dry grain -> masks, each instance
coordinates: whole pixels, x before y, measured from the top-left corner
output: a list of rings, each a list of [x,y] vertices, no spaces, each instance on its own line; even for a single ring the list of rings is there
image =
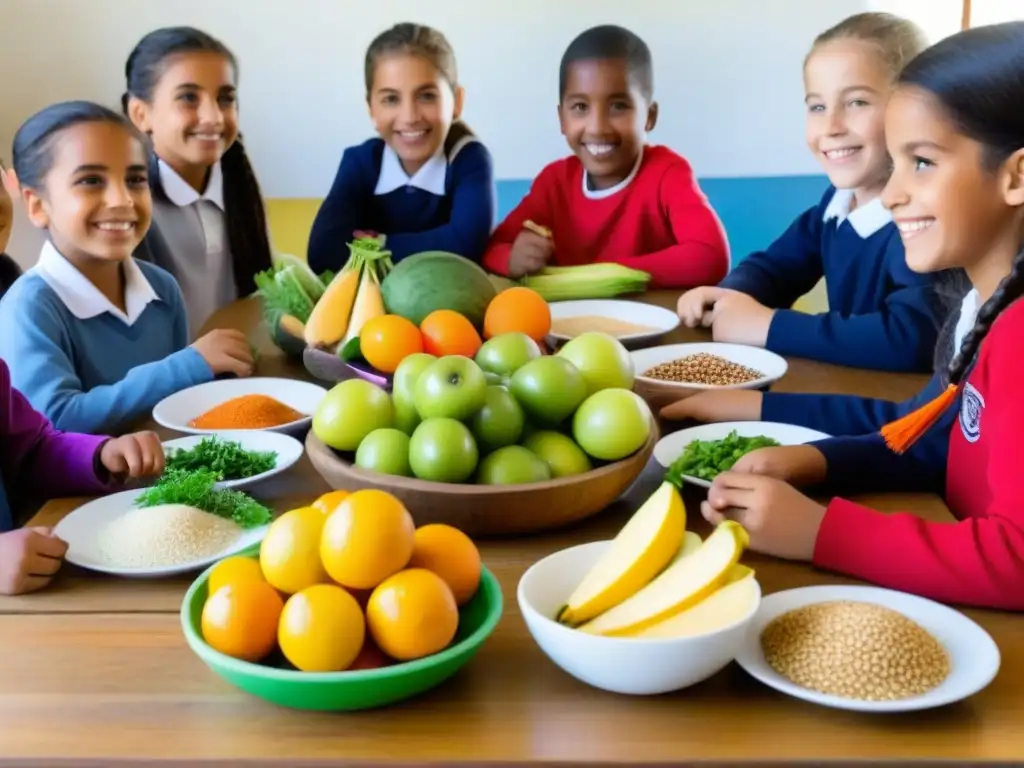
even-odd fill
[[[642,376],[648,378],[679,383],[689,383],[724,386],[748,383],[765,377],[762,372],[730,361],[719,356],[706,353],[699,353],[657,365],[645,371]]]
[[[189,506],[169,504],[130,510],[105,524],[97,533],[97,551],[103,564],[110,567],[134,569],[177,565],[217,555],[237,539],[242,530],[234,521]]]

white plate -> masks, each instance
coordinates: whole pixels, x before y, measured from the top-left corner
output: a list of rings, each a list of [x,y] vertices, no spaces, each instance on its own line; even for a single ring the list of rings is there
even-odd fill
[[[863,712],[906,712],[938,707],[964,699],[982,690],[995,678],[1000,666],[1000,651],[990,635],[981,627],[958,611],[933,601],[896,591],[873,587],[845,586],[816,586],[778,592],[763,598],[759,611],[748,627],[748,634],[736,660],[745,671],[764,684],[797,698],[825,706]],[[846,600],[872,603],[900,612],[932,634],[946,649],[950,657],[950,674],[944,682],[927,694],[896,701],[863,701],[819,693],[794,684],[773,670],[765,659],[760,646],[760,635],[770,621],[785,612],[816,603],[836,600]]]
[[[701,425],[669,434],[659,440],[653,452],[655,460],[666,469],[682,454],[686,446],[697,440],[707,441],[725,439],[734,429],[740,437],[750,437],[763,436],[775,439],[782,445],[798,445],[831,437],[830,435],[801,426],[772,422],[749,421],[745,422],[724,422]],[[691,484],[709,488],[712,482],[699,478],[688,476],[682,478]]]
[[[69,544],[65,558],[67,562],[90,570],[119,576],[145,578],[172,576],[202,570],[223,558],[237,553],[263,540],[269,525],[242,531],[236,540],[220,552],[212,556],[176,565],[151,568],[114,568],[102,562],[97,550],[97,535],[102,526],[135,507],[133,502],[143,491],[129,490],[95,499],[72,511],[55,526],[54,533]]]
[[[625,345],[638,343],[656,339],[678,327],[681,322],[675,312],[656,306],[640,302],[621,300],[576,300],[552,302],[550,306],[552,321],[574,317],[587,316],[599,316],[650,327],[656,330],[618,336],[619,341]],[[553,332],[548,336],[562,342],[567,341],[572,337]]]
[[[271,428],[265,431],[299,434],[307,429],[320,402],[327,392],[323,387],[304,381],[281,378],[256,377],[240,379],[226,379],[209,382],[180,391],[161,400],[153,409],[153,419],[164,427],[188,434],[208,434],[224,430],[198,429],[187,425],[190,421],[223,402],[243,395],[260,394],[272,397],[302,413],[307,414],[305,418],[283,425]]]
[[[303,456],[304,448],[302,443],[293,437],[282,433],[259,430],[237,430],[190,436],[164,442],[163,447],[166,455],[170,450],[192,449],[205,439],[216,437],[225,442],[237,442],[245,451],[260,452],[274,451],[277,455],[275,467],[263,473],[240,479],[226,480],[218,483],[218,487],[241,489],[261,482],[285,471],[295,464]]]
[[[788,370],[788,363],[783,357],[762,348],[737,344],[706,342],[658,346],[637,350],[630,353],[634,363],[636,378],[641,381],[683,391],[717,389],[761,389],[782,378]],[[658,365],[701,353],[715,355],[731,362],[751,368],[765,374],[762,378],[740,384],[719,385],[685,382],[674,382],[642,376],[644,372]]]

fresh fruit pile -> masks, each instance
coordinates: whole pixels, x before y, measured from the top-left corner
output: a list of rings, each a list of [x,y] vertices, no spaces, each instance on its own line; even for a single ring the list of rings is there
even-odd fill
[[[460,610],[478,591],[482,569],[480,555],[474,543],[458,529],[437,523],[416,528],[408,510],[392,495],[375,489],[356,492],[332,491],[311,505],[286,512],[272,523],[256,557],[234,556],[221,561],[211,572],[201,619],[201,632],[206,643],[219,652],[250,662],[289,667],[306,672],[331,672],[376,668],[433,655],[447,648],[457,636]]]
[[[364,379],[350,379],[335,385],[321,401],[311,425],[317,438],[336,451],[354,454],[354,464],[365,469],[443,483],[514,484],[537,482],[588,472],[595,462],[616,462],[633,454],[647,442],[655,422],[647,404],[632,391],[634,367],[627,349],[611,335],[595,332],[583,334],[567,343],[554,355],[543,355],[535,340],[523,331],[500,332],[481,344],[458,346],[468,340],[455,331],[433,336],[421,330],[424,351],[415,351],[401,359],[395,368],[392,393]],[[514,312],[492,318],[490,306],[483,325],[497,332],[524,320]]]
[[[738,563],[749,542],[747,532],[735,521],[722,522],[703,542],[694,532],[686,531],[686,511],[677,487],[665,481],[629,520],[569,598],[555,619],[582,632],[599,635],[650,638],[681,637],[709,633],[737,622],[750,613],[758,599],[753,570]]]

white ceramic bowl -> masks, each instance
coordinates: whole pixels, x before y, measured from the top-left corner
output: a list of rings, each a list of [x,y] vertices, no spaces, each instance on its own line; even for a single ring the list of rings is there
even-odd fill
[[[761,348],[737,344],[706,342],[658,346],[630,352],[634,363],[636,381],[649,385],[653,385],[683,392],[687,390],[735,389],[761,389],[782,378],[788,370],[788,363],[783,357]],[[701,353],[714,355],[758,371],[764,374],[761,378],[740,384],[725,385],[673,382],[643,376],[644,372],[655,366]]]
[[[549,305],[553,322],[560,319],[587,316],[597,316],[650,327],[651,331],[617,335],[618,340],[625,346],[630,348],[651,342],[679,327],[680,321],[676,313],[664,308],[641,302],[622,300],[574,300],[553,302]],[[572,337],[552,331],[548,336],[559,344],[567,341]]]
[[[587,634],[560,624],[553,618],[611,541],[601,541],[576,546],[554,553],[531,566],[520,580],[517,591],[518,604],[531,635],[543,651],[555,664],[577,679],[594,687],[621,694],[654,695],[682,689],[703,681],[720,671],[736,657],[745,640],[747,627],[754,617],[760,604],[760,587],[757,600],[748,615],[738,622],[708,634],[668,639],[607,637]]]
[[[260,394],[272,397],[306,415],[301,419],[266,430],[294,435],[300,435],[307,431],[320,401],[328,393],[323,387],[303,381],[283,378],[255,377],[239,379],[226,379],[209,382],[180,391],[161,400],[153,409],[153,418],[159,424],[169,429],[188,434],[208,434],[227,430],[200,429],[189,426],[190,421],[223,402],[243,395]]]

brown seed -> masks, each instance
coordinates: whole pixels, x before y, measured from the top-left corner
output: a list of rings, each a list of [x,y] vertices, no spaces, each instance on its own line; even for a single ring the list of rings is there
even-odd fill
[[[799,685],[822,693],[868,701],[896,700],[924,694],[941,684],[949,674],[950,663],[947,651],[931,634],[903,614],[875,604],[850,601],[831,601],[811,605],[788,612],[772,620],[762,632],[761,645],[767,662],[775,671]]]
[[[747,383],[764,377],[763,373],[727,360],[718,356],[705,353],[699,353],[654,366],[641,374],[648,378],[679,383],[691,383],[723,386]]]

